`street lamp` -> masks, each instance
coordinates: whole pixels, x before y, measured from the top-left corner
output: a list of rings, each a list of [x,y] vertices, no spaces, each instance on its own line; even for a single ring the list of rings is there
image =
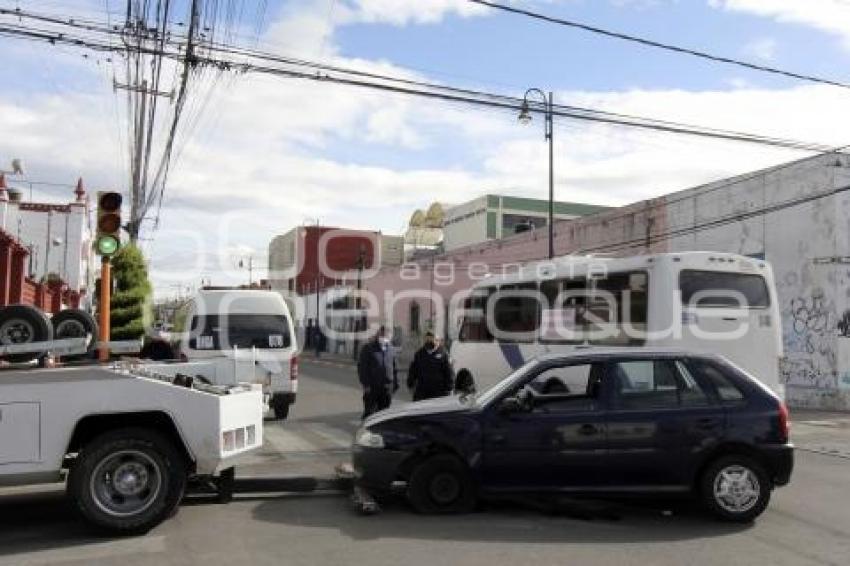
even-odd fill
[[[553,158],[554,156],[553,141],[553,93],[549,92],[548,96],[541,90],[537,88],[530,88],[525,93],[520,113],[517,120],[524,125],[532,122],[531,108],[529,104],[529,94],[535,94],[541,96],[544,116],[544,136],[549,144],[549,191],[548,214],[548,258],[552,259],[554,255],[554,172]]]

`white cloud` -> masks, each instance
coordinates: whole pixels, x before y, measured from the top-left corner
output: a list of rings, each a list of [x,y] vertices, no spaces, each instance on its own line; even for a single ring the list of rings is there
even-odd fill
[[[743,51],[746,56],[765,61],[771,61],[775,59],[778,44],[774,38],[759,38],[750,42],[743,47]]]
[[[431,24],[439,22],[448,15],[463,17],[479,16],[488,12],[486,7],[463,0],[351,0],[345,4],[347,9],[344,17],[349,21],[356,21],[370,23],[389,23],[394,25],[421,24]]]
[[[840,37],[846,46],[850,47],[850,7],[845,0],[709,0],[710,6],[727,10],[747,13],[774,19],[781,22],[810,26]]]

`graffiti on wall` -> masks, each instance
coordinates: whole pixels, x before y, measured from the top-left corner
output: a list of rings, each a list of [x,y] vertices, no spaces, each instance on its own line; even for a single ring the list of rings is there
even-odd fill
[[[841,317],[837,323],[837,328],[839,336],[847,338],[850,337],[850,310],[845,310]]]
[[[798,296],[791,299],[789,315],[790,328],[786,327],[784,339],[787,357],[782,369],[784,381],[788,384],[832,389],[836,388],[837,362],[833,339],[836,332],[842,332],[839,327],[840,322],[835,322],[834,305],[827,300],[822,289],[813,289],[811,296]],[[846,320],[848,333],[850,331],[850,315]]]

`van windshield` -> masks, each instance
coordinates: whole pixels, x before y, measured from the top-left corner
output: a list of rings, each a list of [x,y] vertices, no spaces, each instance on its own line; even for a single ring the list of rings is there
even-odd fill
[[[192,323],[192,335],[194,339],[194,349],[201,350],[223,350],[235,347],[241,348],[276,349],[284,349],[291,346],[291,339],[287,317],[283,315],[251,314],[229,314],[225,315],[199,315],[194,317]]]

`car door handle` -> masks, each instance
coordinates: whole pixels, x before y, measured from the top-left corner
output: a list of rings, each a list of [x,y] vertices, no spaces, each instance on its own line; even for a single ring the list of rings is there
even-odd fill
[[[579,435],[587,436],[591,436],[599,433],[600,429],[596,426],[592,424],[587,423],[579,426],[577,431]]]
[[[506,437],[504,434],[496,433],[497,434],[493,434],[489,435],[489,439],[491,443],[496,444],[504,444],[506,441]]]

